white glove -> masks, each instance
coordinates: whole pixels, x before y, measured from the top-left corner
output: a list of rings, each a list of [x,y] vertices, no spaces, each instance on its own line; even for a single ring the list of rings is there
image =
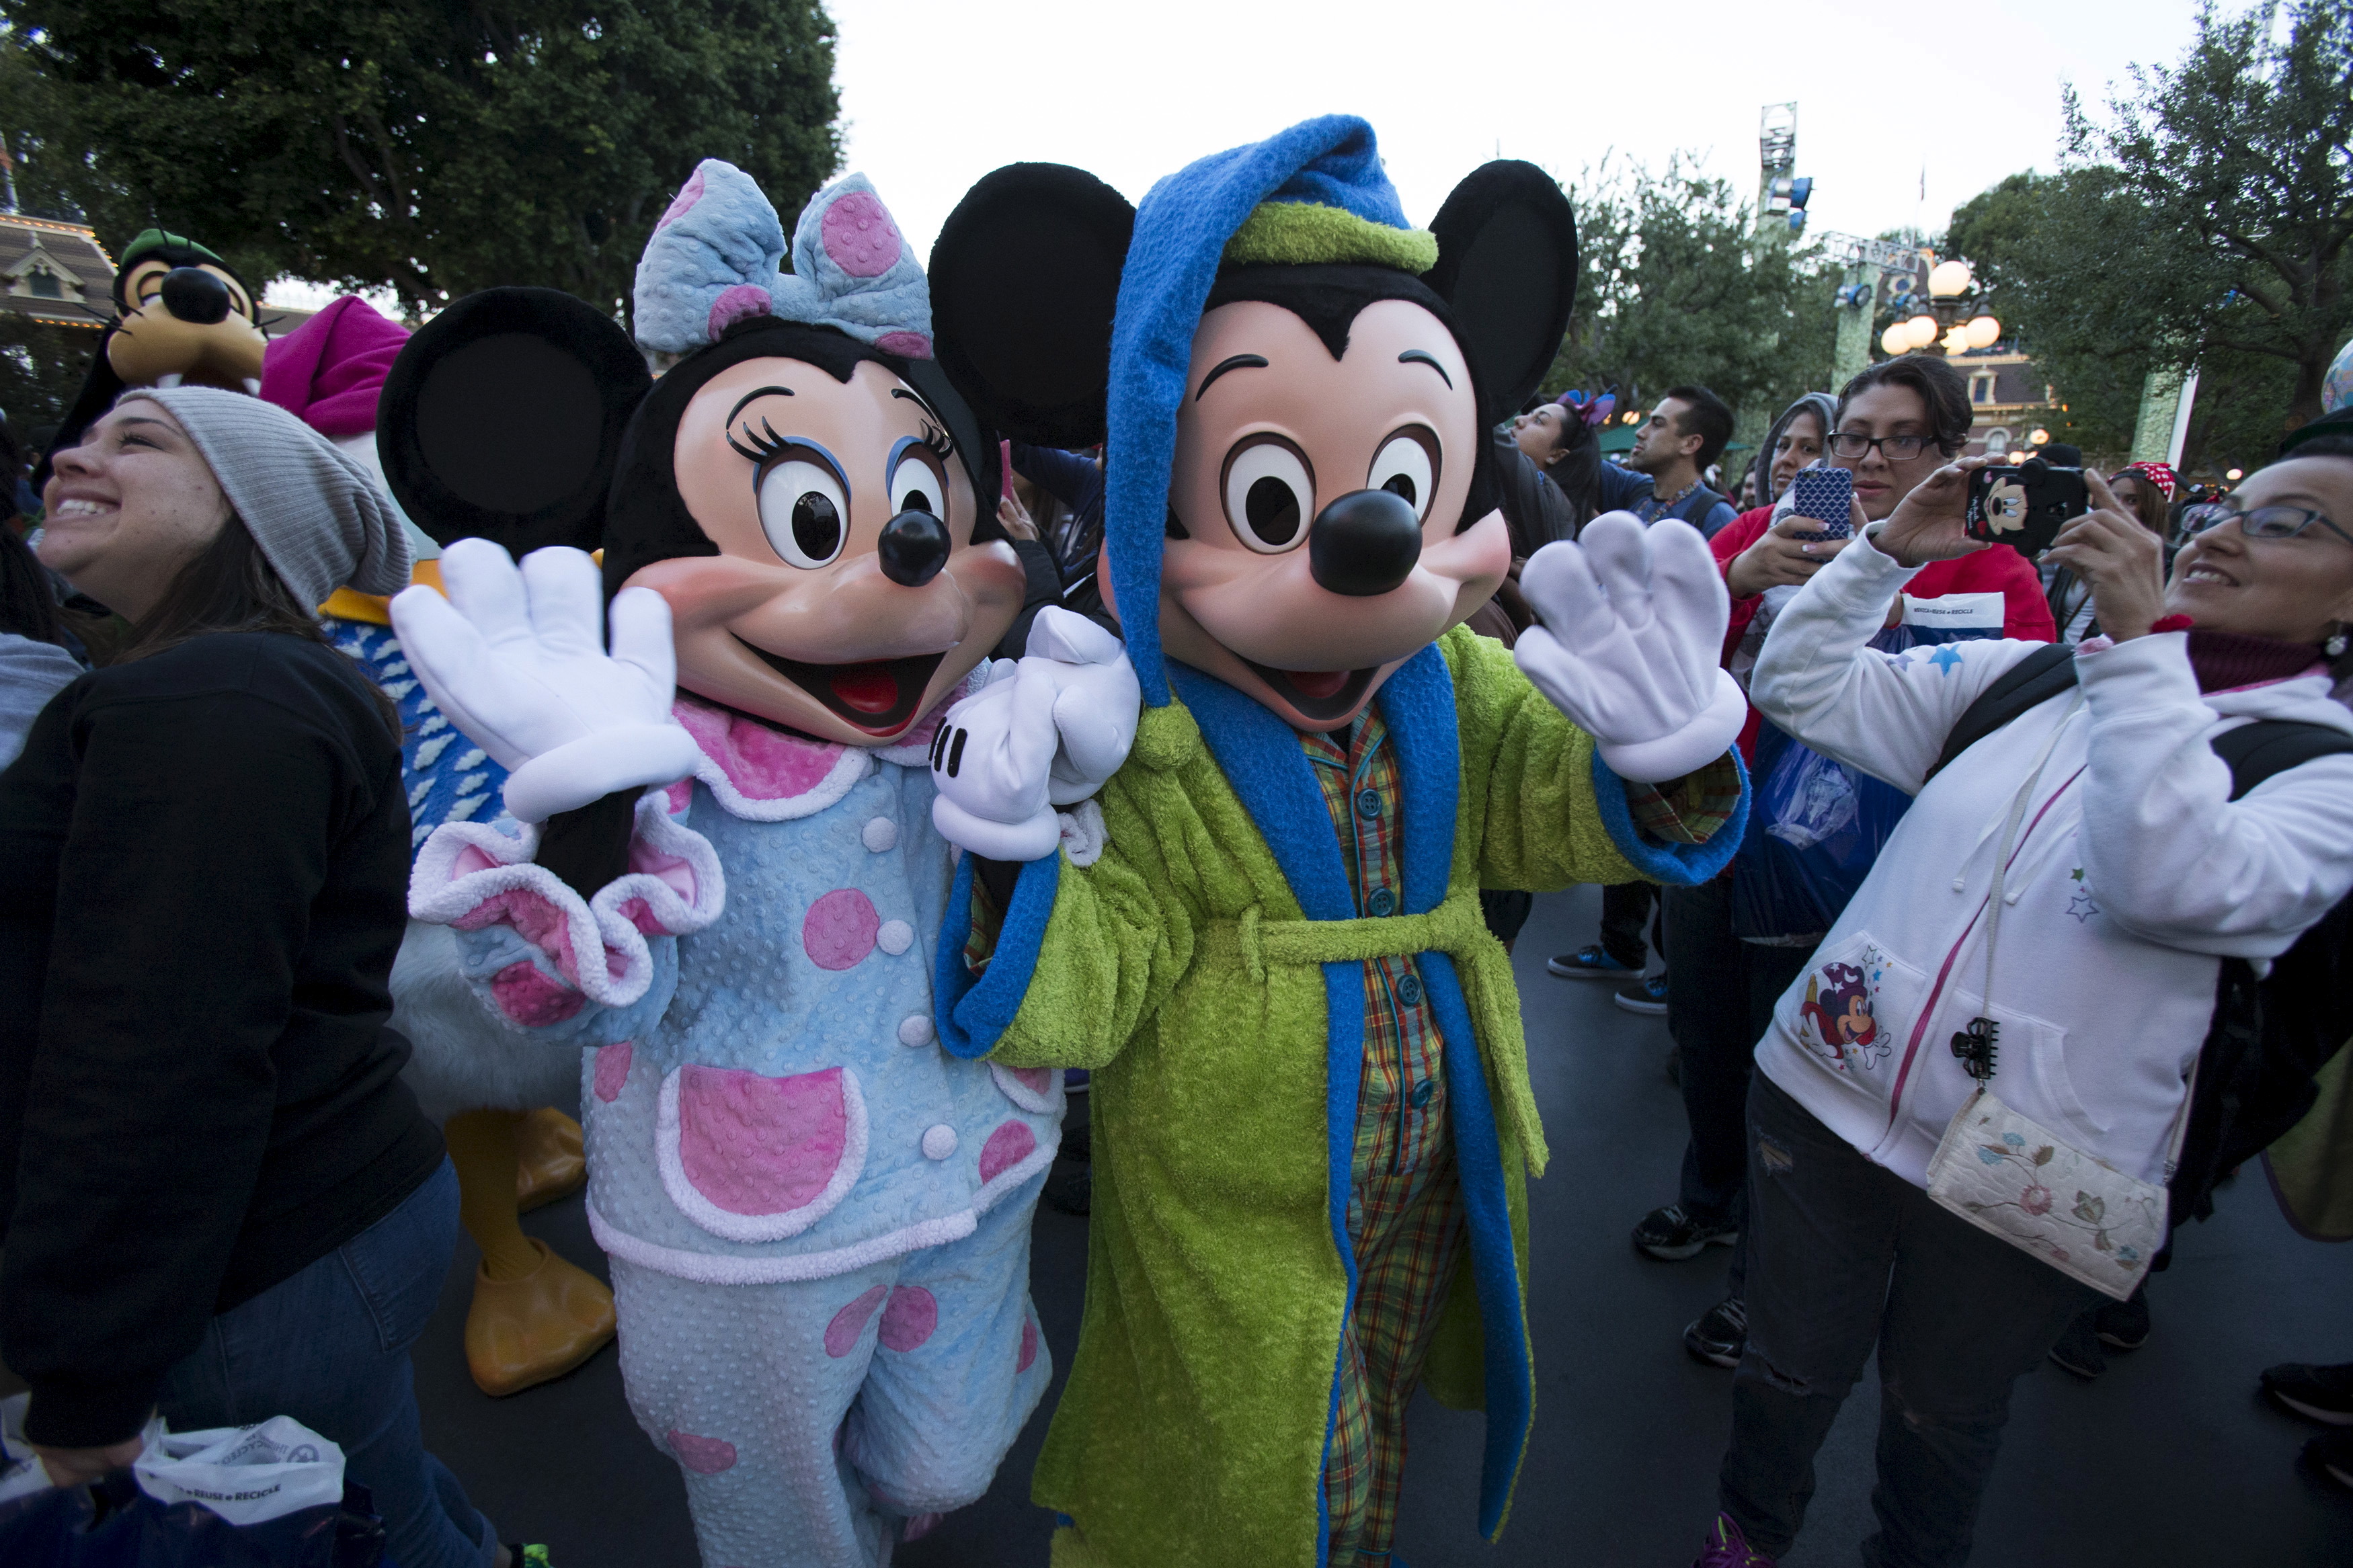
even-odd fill
[[[600,571],[587,553],[561,546],[533,552],[517,567],[502,547],[471,538],[451,545],[439,561],[447,595],[415,585],[392,599],[391,616],[413,672],[456,726],[511,773],[504,788],[507,807],[519,822],[538,823],[618,791],[675,782],[695,771],[699,750],[670,713],[676,668],[667,602],[649,588],[624,588],[610,605],[612,654],[605,650]]]
[[[1054,807],[1091,797],[1124,760],[1134,736],[1141,704],[1139,684],[1117,637],[1073,613],[1049,606],[1033,622],[1027,658],[997,664],[985,689],[951,708],[934,738],[931,759],[937,795],[933,807],[935,827],[953,843],[990,859],[1023,863],[1054,854],[1061,835]]]
[[[1521,589],[1541,624],[1519,636],[1514,658],[1533,684],[1573,722],[1594,736],[1601,758],[1620,777],[1638,783],[1662,782],[1695,771],[1730,749],[1746,720],[1746,700],[1718,661],[1728,622],[1729,598],[1704,537],[1688,523],[1667,518],[1646,527],[1630,513],[1613,511],[1588,523],[1579,541],[1549,543],[1531,557],[1521,576]]]

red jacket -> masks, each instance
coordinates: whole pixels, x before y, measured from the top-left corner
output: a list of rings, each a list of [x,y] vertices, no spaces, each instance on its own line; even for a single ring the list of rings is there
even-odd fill
[[[2033,564],[2007,544],[1998,544],[1961,557],[1929,563],[1906,584],[1905,593],[1920,599],[1966,593],[2000,592],[2005,599],[2004,637],[2046,643],[2055,639],[2056,630],[2040,576]],[[1731,562],[1768,530],[1774,509],[1762,505],[1739,516],[1709,541],[1720,573],[1727,572]],[[1728,665],[1761,601],[1758,595],[1731,599],[1730,618],[1722,657]],[[1752,704],[1739,743],[1745,759],[1751,758],[1759,718]]]

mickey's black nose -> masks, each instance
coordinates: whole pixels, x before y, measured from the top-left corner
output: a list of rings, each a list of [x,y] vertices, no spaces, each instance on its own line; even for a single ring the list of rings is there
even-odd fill
[[[952,549],[946,526],[932,512],[912,510],[898,513],[884,528],[878,542],[878,553],[883,572],[892,582],[910,587],[923,586],[937,574],[946,562]]]
[[[231,311],[232,299],[227,285],[216,275],[197,267],[177,267],[166,273],[160,289],[162,300],[172,317],[194,324],[206,325],[220,322]]]
[[[1311,574],[1320,585],[1337,595],[1372,597],[1393,590],[1404,581],[1418,561],[1422,541],[1419,520],[1412,505],[1388,489],[1361,489],[1338,497],[1320,511],[1311,527],[1309,543]]]

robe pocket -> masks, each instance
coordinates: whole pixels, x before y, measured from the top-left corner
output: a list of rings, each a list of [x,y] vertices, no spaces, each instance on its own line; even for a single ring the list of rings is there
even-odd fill
[[[1858,1079],[1872,1078],[1897,1064],[1914,1029],[1926,985],[1922,971],[1885,952],[1867,931],[1857,931],[1817,950],[1806,970],[1776,1004],[1778,1025],[1807,1051],[1835,1070]]]
[[[746,1070],[690,1064],[675,1068],[662,1081],[656,1130],[657,1161],[663,1186],[676,1206],[695,1225],[723,1238],[745,1243],[770,1242],[794,1237],[817,1223],[846,1196],[862,1171],[868,1145],[868,1120],[858,1077],[846,1066],[786,1077],[765,1077]]]

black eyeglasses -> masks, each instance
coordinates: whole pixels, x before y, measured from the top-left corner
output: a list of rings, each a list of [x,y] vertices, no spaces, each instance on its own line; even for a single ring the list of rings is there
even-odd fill
[[[2353,537],[2321,512],[2288,505],[2272,505],[2243,510],[2225,500],[2195,505],[2184,512],[2181,525],[2186,535],[2196,535],[2236,521],[2245,537],[2277,540],[2297,537],[2316,524],[2352,545]]]
[[[1931,437],[1909,434],[1873,438],[1859,433],[1839,432],[1829,436],[1827,445],[1832,456],[1850,460],[1862,460],[1873,447],[1878,447],[1886,460],[1893,462],[1907,461],[1915,458],[1934,442]]]

